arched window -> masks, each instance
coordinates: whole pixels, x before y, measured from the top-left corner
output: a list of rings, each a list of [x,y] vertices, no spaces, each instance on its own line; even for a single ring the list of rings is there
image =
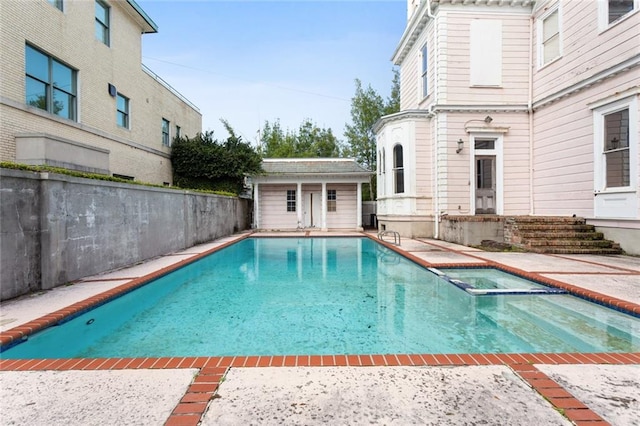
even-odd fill
[[[382,174],[385,174],[386,164],[386,160],[385,149],[383,146],[382,151]]]
[[[382,155],[381,151],[378,151],[377,164],[378,171],[378,175],[381,175],[382,173]]]
[[[403,150],[402,145],[396,145],[393,150],[393,167],[394,189],[394,193],[404,193],[404,179],[403,156]]]

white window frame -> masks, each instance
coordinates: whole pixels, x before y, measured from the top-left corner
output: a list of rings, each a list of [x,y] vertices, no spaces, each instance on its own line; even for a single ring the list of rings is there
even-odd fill
[[[638,205],[639,201],[638,190],[638,151],[640,143],[638,136],[639,129],[638,124],[639,117],[638,110],[638,98],[637,94],[606,104],[593,107],[594,139],[594,217],[638,218]],[[629,109],[629,155],[630,161],[629,168],[630,182],[629,186],[606,188],[606,181],[605,134],[605,116],[625,109]]]
[[[470,87],[502,87],[503,83],[503,24],[501,20],[487,19],[473,19],[470,24],[470,73]],[[493,47],[489,50],[487,46]]]
[[[609,21],[609,0],[598,0],[598,25],[600,32],[602,32],[628,19],[640,10],[640,0],[633,0],[633,8],[632,10],[611,23]]]
[[[556,61],[561,58],[563,53],[562,22],[562,13],[560,4],[557,4],[540,17],[537,22],[537,43],[538,65],[538,69],[542,68]],[[544,34],[544,22],[555,13],[557,13],[557,26],[558,48],[558,55],[545,62],[545,41],[549,40],[550,38],[545,39]]]
[[[429,51],[427,43],[421,48],[420,59],[420,64],[421,86],[420,90],[421,90],[422,99],[423,99],[429,96],[428,71],[428,53]]]
[[[287,190],[286,199],[287,203],[286,206],[286,210],[288,213],[297,211],[297,191],[295,190]]]
[[[337,190],[335,189],[327,189],[327,212],[336,212],[337,210]]]
[[[405,150],[402,144],[397,143],[393,147],[393,170],[392,177],[393,194],[404,194],[407,192],[405,174]],[[396,150],[399,146],[402,155],[401,159],[403,164],[399,166],[396,161],[397,159]],[[402,190],[398,192],[398,175],[402,175]]]

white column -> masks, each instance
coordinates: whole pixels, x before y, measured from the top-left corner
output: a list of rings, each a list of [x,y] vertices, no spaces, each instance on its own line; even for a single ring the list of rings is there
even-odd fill
[[[297,182],[296,202],[297,224],[298,229],[303,227],[302,216],[302,188],[301,190],[302,185],[301,182]]]
[[[259,192],[259,185],[258,183],[254,183],[254,221],[253,219],[255,229],[259,229],[260,227],[260,213]]]
[[[363,230],[362,221],[362,183],[358,181],[357,186],[357,193],[356,198],[357,196],[356,205],[357,207],[356,212],[357,216],[356,221],[356,226],[357,230],[361,231]]]
[[[321,223],[321,229],[324,231],[328,230],[327,229],[327,193],[326,182],[322,182],[322,198],[321,207],[322,211],[321,218],[322,218]]]

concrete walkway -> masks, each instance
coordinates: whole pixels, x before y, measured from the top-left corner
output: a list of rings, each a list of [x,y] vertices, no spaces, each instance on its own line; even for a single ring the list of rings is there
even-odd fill
[[[239,357],[205,358],[0,361],[0,424],[24,425],[130,425],[344,424],[449,425],[470,424],[539,424],[640,425],[640,353],[615,355],[597,354],[583,356],[575,354],[518,356],[512,355],[417,355],[290,357]],[[640,258],[623,256],[565,256],[518,253],[492,253],[440,241],[403,239],[401,249],[417,260],[432,265],[500,264],[537,277],[541,277],[584,289],[589,294],[623,301],[629,306],[640,305]],[[244,235],[237,235],[149,261],[133,267],[84,279],[72,285],[0,304],[0,330],[3,336],[46,315],[133,282],[182,261],[203,255]],[[318,236],[327,234],[308,232],[301,235]]]

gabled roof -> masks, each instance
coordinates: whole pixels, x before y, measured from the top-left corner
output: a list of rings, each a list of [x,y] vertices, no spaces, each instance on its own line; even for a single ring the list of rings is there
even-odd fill
[[[372,173],[359,164],[352,158],[285,158],[283,159],[263,159],[262,167],[266,175],[325,175],[329,174],[334,175],[338,174],[343,175],[369,175]]]

